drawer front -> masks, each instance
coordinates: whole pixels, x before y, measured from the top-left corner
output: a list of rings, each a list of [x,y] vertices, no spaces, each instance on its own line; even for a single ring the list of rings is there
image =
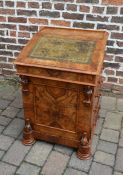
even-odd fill
[[[95,85],[96,81],[96,77],[95,75],[85,74],[78,73],[74,72],[63,71],[59,70],[48,69],[35,67],[19,66],[17,66],[17,68],[18,74],[27,75],[29,76],[42,78],[51,80],[55,80],[60,81],[73,83],[80,84],[86,84]]]

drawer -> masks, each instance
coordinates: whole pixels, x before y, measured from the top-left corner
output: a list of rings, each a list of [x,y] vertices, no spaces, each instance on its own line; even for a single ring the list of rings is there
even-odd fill
[[[96,76],[94,75],[78,73],[74,72],[64,71],[59,70],[49,69],[34,67],[18,66],[17,65],[18,74],[23,75],[25,75],[35,77],[47,79],[51,80],[55,80],[60,81],[73,83],[80,84],[85,84],[94,86],[96,81]]]

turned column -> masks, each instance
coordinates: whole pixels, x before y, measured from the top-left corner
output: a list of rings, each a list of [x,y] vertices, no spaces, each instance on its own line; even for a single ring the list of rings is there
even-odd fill
[[[25,125],[23,131],[23,136],[22,143],[25,145],[30,145],[34,143],[35,141],[34,136],[33,138],[33,133],[31,125],[31,120],[30,122],[29,116],[26,116],[25,114]],[[29,91],[29,81],[28,77],[24,76],[21,76],[21,80],[22,90],[24,101],[28,101]],[[24,104],[24,108],[25,110],[24,109],[25,113],[27,109],[28,111],[28,106],[26,106],[25,102]]]
[[[91,137],[90,128],[89,131],[82,131],[81,134],[81,138],[79,147],[77,153],[77,157],[81,159],[89,159],[91,155],[91,148],[90,143]],[[83,100],[83,108],[88,111],[88,115],[91,115],[92,105],[92,98],[93,90],[91,86],[85,86],[83,90],[84,99]],[[90,127],[91,127],[91,123],[90,123]],[[92,121],[88,121],[90,122],[91,122]]]

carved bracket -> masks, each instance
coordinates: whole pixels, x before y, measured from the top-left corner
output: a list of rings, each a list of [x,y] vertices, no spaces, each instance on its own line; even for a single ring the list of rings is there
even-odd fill
[[[84,98],[83,103],[87,106],[91,106],[92,93],[92,89],[91,86],[86,86],[84,89]]]
[[[28,84],[29,86],[29,81],[28,77],[24,76],[20,76],[21,80],[22,90],[24,94],[28,94],[29,90]]]

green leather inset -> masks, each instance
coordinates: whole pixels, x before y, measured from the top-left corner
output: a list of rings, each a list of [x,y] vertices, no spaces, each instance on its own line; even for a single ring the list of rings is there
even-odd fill
[[[75,39],[61,38],[49,36],[42,36],[38,41],[34,47],[29,55],[29,57],[33,58],[34,59],[50,60],[54,60],[64,62],[70,63],[68,62],[84,64],[91,64],[92,54],[96,45],[97,44],[93,41],[83,41]]]

